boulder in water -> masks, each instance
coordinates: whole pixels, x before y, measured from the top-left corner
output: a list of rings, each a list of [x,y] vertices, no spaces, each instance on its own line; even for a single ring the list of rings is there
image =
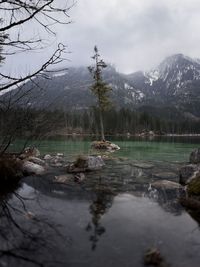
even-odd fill
[[[69,172],[76,173],[88,171],[93,171],[101,169],[105,164],[101,156],[79,156],[76,161],[68,166],[67,171]]]
[[[39,158],[35,157],[30,157],[29,156],[28,161],[42,166],[45,166],[46,162],[45,164],[45,161]]]
[[[32,146],[34,147],[29,147],[25,148],[21,155],[18,157],[21,159],[25,159],[31,157],[38,157],[40,156],[40,152],[39,151],[36,147]]]
[[[200,173],[200,166],[199,166],[195,164],[190,164],[185,166],[184,166],[180,168],[179,173],[179,183],[183,185],[186,185]]]
[[[24,161],[22,166],[22,170],[24,175],[41,175],[45,173],[45,168],[42,166],[38,164],[36,164],[32,162],[28,161]]]

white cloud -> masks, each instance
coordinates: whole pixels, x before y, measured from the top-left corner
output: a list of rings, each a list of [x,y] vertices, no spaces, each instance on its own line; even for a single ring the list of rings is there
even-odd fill
[[[149,69],[156,65],[165,57],[171,54],[178,53],[183,53],[189,56],[196,57],[200,57],[199,45],[200,41],[200,36],[199,32],[200,26],[200,18],[199,14],[200,8],[200,0],[194,0],[117,0],[78,0],[77,4],[71,11],[71,17],[74,22],[70,25],[63,26],[61,25],[56,27],[58,34],[57,39],[52,48],[42,54],[30,55],[32,65],[36,65],[47,57],[57,42],[61,41],[69,46],[69,50],[73,52],[67,57],[72,61],[67,63],[68,66],[73,65],[88,65],[92,54],[92,50],[95,44],[97,44],[103,58],[108,62],[114,63],[121,72],[130,72],[142,69]],[[31,63],[24,58],[22,61],[26,67]]]

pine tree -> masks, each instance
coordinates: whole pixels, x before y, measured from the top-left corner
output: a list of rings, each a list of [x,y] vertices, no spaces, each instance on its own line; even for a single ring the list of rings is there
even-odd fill
[[[103,80],[102,75],[102,70],[108,66],[105,63],[100,57],[97,46],[95,46],[94,49],[94,54],[92,57],[95,63],[94,66],[92,66],[88,67],[89,72],[92,74],[94,81],[93,85],[90,88],[93,94],[96,96],[97,100],[99,117],[101,134],[101,140],[104,141],[105,139],[103,116],[104,111],[107,110],[110,105],[109,95],[108,95],[112,88],[106,84]]]

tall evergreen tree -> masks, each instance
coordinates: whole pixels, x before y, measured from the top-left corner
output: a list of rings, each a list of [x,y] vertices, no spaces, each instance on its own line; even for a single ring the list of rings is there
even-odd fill
[[[94,56],[93,54],[92,58],[94,61],[94,66],[92,66],[88,67],[89,72],[91,73],[94,80],[93,84],[90,88],[93,94],[96,96],[97,100],[99,116],[101,135],[101,140],[105,140],[104,126],[103,119],[103,112],[110,106],[109,93],[112,89],[111,87],[106,84],[103,80],[102,75],[102,70],[107,67],[106,63],[100,58],[100,54],[99,54],[97,46],[95,46],[94,49]]]

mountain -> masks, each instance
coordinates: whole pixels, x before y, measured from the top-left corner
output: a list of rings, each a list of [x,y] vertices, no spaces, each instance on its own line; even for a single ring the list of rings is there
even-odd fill
[[[199,120],[200,116],[200,61],[185,56],[181,54],[176,54],[167,58],[154,69],[148,72],[144,72],[140,71],[127,75],[117,72],[113,66],[108,66],[103,73],[103,78],[112,88],[111,96],[115,107],[118,108],[125,107],[133,109],[137,109],[151,113],[157,116],[172,117],[177,118],[181,116],[187,118],[194,120]],[[51,72],[48,79],[41,78],[35,78],[34,83],[28,82],[19,91],[15,90],[3,96],[5,98],[11,97],[16,100],[21,95],[25,96],[17,103],[21,105],[39,109],[46,109],[79,110],[86,109],[95,104],[95,99],[89,89],[93,81],[86,67],[80,67],[78,68],[70,68],[67,70],[59,70]]]
[[[68,70],[54,71],[48,73],[48,79],[41,78],[35,78],[34,83],[30,82],[27,83],[18,90],[14,90],[4,95],[4,98],[18,99],[22,94],[23,96],[17,104],[19,105],[28,106],[39,109],[43,108],[69,110],[79,110],[86,109],[93,105],[96,105],[96,101],[89,88],[93,82],[92,78],[86,67],[80,67],[76,68],[69,68]],[[115,107],[120,107],[125,106],[132,108],[136,103],[140,103],[144,97],[142,91],[136,89],[126,75],[118,73],[113,66],[108,66],[103,74],[103,79],[112,87],[111,98]]]
[[[138,88],[142,91],[145,96],[142,104],[145,105],[160,107],[166,106],[176,108],[176,110],[189,117],[194,119],[200,117],[200,60],[194,60],[181,54],[177,54],[167,58],[156,68],[148,72],[141,73],[135,73],[128,75],[130,81]]]

